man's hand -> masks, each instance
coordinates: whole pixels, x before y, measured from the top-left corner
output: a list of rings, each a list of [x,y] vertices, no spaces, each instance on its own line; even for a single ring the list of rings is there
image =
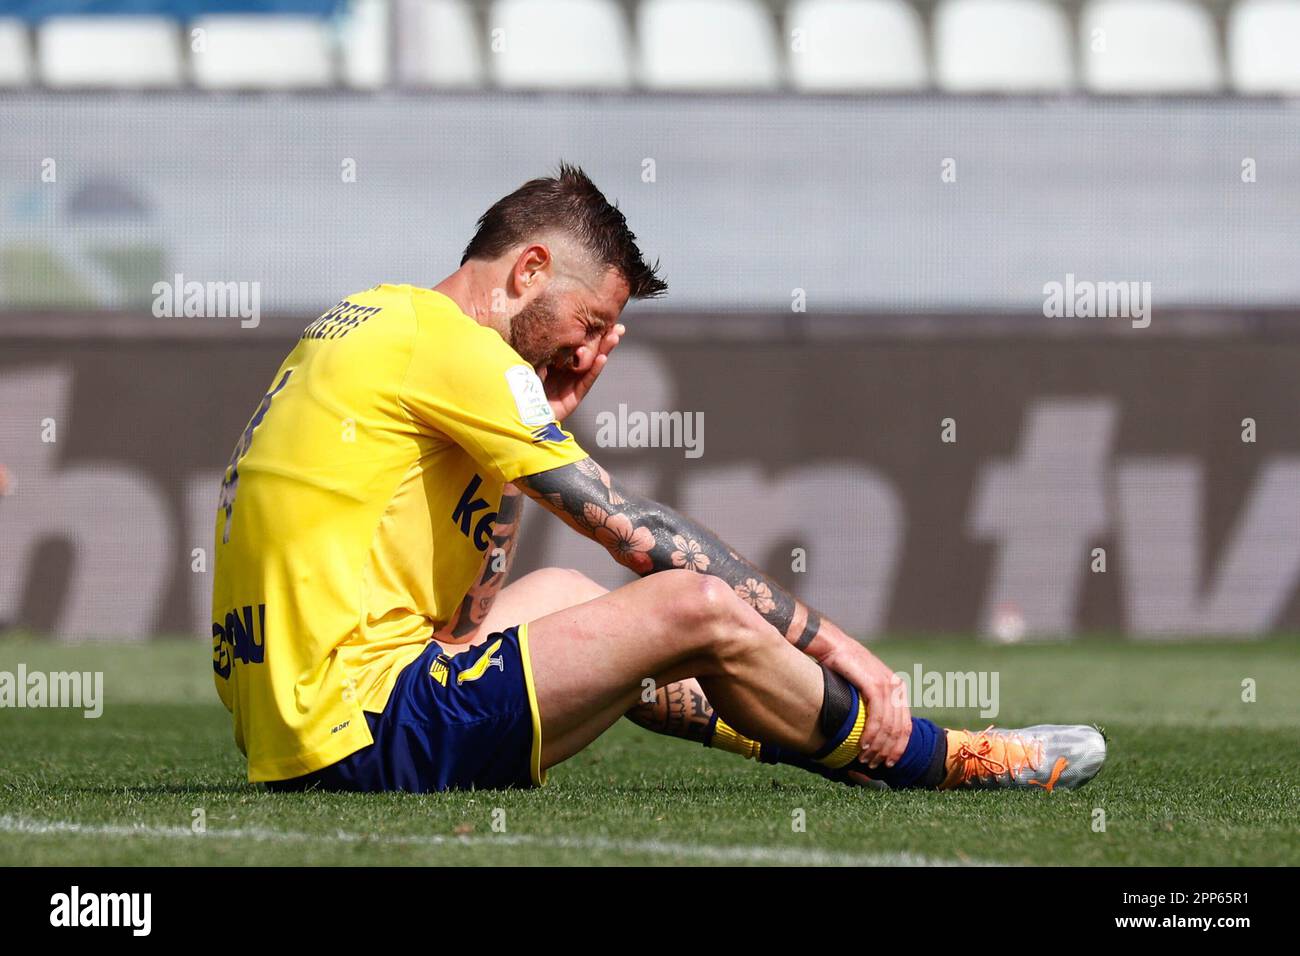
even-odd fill
[[[860,760],[872,767],[895,764],[905,751],[911,733],[911,718],[901,680],[880,660],[832,622],[802,603],[765,573],[719,539],[713,532],[665,505],[638,495],[618,483],[597,463],[589,458],[515,480],[522,490],[577,531],[603,545],[615,560],[642,576],[672,568],[686,568],[721,578],[796,648],[825,665],[856,687],[867,705],[867,718],[861,740]]]
[[[867,704],[867,720],[861,738],[862,751],[858,759],[872,769],[882,764],[892,767],[905,751],[911,733],[911,717],[902,682],[893,671],[863,645],[849,639],[834,643],[831,651],[819,661],[856,687]]]
[[[620,322],[607,331],[594,349],[587,345],[580,346],[562,366],[545,366],[537,371],[543,382],[547,397],[558,421],[562,421],[576,409],[593,385],[625,331],[625,327]]]

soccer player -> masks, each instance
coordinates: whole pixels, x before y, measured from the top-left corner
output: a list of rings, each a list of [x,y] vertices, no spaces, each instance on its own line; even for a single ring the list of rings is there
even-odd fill
[[[751,757],[799,766],[846,783],[926,788],[1079,786],[1097,773],[1106,753],[1102,736],[1090,727],[1037,726],[1021,730],[949,731],[909,714],[894,673],[864,647],[697,522],[626,487],[587,454],[561,425],[587,395],[626,330],[617,320],[628,299],[661,296],[667,285],[644,260],[624,217],[579,169],[562,164],[556,176],[531,180],[483,214],[458,270],[432,288],[384,284],[346,298],[309,325],[271,382],[229,459],[216,518],[213,644],[215,682],[254,780],[278,789],[407,790],[541,785],[548,769],[580,751],[623,715],[653,729]],[[525,496],[604,548],[640,579],[608,593],[576,572],[545,568],[504,588]]]

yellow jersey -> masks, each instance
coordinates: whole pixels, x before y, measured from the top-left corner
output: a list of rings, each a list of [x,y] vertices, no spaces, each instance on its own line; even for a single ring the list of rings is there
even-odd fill
[[[235,736],[253,781],[293,778],[334,763],[373,742],[363,711],[382,713],[399,671],[416,658],[455,611],[482,565],[504,483],[588,457],[571,435],[558,425],[535,370],[495,331],[479,324],[441,292],[404,285],[381,285],[347,298],[309,325],[277,373],[235,448],[224,476],[215,534],[212,645],[216,689],[233,716]]]

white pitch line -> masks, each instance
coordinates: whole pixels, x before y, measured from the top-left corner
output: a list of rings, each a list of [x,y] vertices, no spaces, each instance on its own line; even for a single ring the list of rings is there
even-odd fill
[[[162,826],[142,824],[83,824],[70,821],[39,821],[0,815],[0,833],[24,835],[47,835],[68,834],[98,837],[201,840],[208,839],[277,842],[356,843],[386,846],[451,847],[521,846],[548,849],[634,853],[677,858],[692,858],[721,863],[768,863],[790,865],[868,867],[997,866],[987,861],[937,859],[914,853],[849,854],[823,850],[754,846],[718,846],[672,843],[655,840],[617,840],[600,837],[558,837],[500,834],[490,836],[396,835],[370,835],[340,831],[318,834],[260,828],[210,829],[201,835],[184,826]]]

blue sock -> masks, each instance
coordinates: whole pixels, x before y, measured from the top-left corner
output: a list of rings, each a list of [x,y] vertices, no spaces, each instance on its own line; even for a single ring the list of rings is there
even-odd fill
[[[844,767],[837,769],[828,768],[810,756],[765,743],[761,744],[760,761],[795,766],[818,773],[830,779],[848,783],[852,782],[847,775],[850,770],[883,782],[893,789],[935,787],[942,781],[947,750],[945,730],[925,718],[912,718],[912,730],[906,750],[894,768],[881,765],[873,770],[855,760]]]

